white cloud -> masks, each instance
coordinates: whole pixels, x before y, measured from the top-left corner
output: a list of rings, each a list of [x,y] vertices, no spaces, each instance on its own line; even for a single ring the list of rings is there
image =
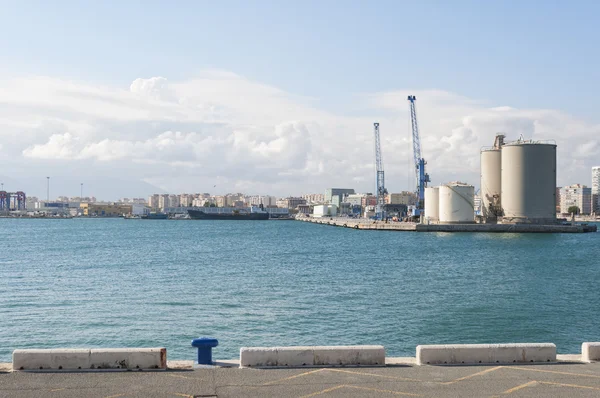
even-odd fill
[[[589,169],[600,157],[600,125],[591,125],[559,111],[496,106],[443,91],[399,91],[367,94],[359,98],[354,107],[364,116],[356,117],[339,115],[317,108],[312,99],[292,95],[274,87],[251,81],[230,72],[209,70],[188,81],[171,82],[162,77],[134,80],[128,90],[41,77],[0,82],[0,144],[4,159],[23,173],[34,175],[48,168],[70,165],[69,172],[87,175],[94,173],[117,177],[125,175],[136,176],[172,192],[209,190],[218,183],[218,192],[240,190],[280,195],[322,190],[328,186],[352,186],[361,191],[373,191],[374,179],[372,122],[380,121],[383,154],[388,188],[393,192],[414,187],[407,95],[416,94],[423,153],[434,184],[459,179],[478,185],[480,147],[492,145],[495,133],[504,132],[510,138],[555,139],[559,146],[559,184],[579,182],[589,183]]]

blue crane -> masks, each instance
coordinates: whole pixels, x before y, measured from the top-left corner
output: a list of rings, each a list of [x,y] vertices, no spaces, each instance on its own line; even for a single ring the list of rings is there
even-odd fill
[[[424,190],[430,180],[429,176],[425,171],[426,160],[421,157],[421,153],[419,132],[416,111],[416,104],[415,106],[416,96],[408,96],[408,100],[410,103],[410,107],[412,127],[413,152],[416,177],[416,194],[418,199],[417,210],[422,210],[424,202]],[[418,213],[413,215],[418,215]]]
[[[385,200],[385,196],[387,193],[387,189],[385,188],[383,164],[382,159],[380,141],[379,127],[379,123],[375,122],[374,125],[375,147],[376,165],[376,189],[377,197],[376,218],[379,220],[383,220],[385,216],[384,211]]]

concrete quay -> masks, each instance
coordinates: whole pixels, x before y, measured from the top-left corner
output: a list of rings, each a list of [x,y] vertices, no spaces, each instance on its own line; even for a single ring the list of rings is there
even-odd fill
[[[325,398],[344,397],[447,397],[600,397],[600,363],[586,364],[564,360],[559,356],[556,363],[540,364],[453,366],[414,366],[414,358],[386,358],[387,367],[340,367],[334,368],[248,369],[238,368],[236,361],[231,361],[232,368],[218,367],[192,368],[191,361],[175,364],[169,363],[169,369],[164,371],[134,371],[116,372],[104,371],[72,372],[3,372],[4,367],[0,366],[0,398],[31,398],[35,397],[66,398],[84,397],[95,398],[164,397],[217,397],[221,398],[234,397],[321,397]]]
[[[580,224],[570,225],[563,225],[559,224],[555,225],[519,224],[480,224],[476,223],[470,224],[425,224],[405,222],[389,222],[339,217],[307,218],[296,218],[297,221],[307,222],[324,225],[342,227],[363,230],[379,230],[400,231],[423,232],[477,232],[500,233],[580,233],[597,232],[597,226]]]

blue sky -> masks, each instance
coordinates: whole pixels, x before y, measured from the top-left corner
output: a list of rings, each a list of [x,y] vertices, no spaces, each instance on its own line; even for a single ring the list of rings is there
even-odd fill
[[[418,94],[424,157],[440,161],[428,163],[435,183],[458,179],[477,184],[478,147],[492,143],[495,131],[506,131],[511,139],[518,136],[562,140],[559,144],[559,185],[588,181],[589,167],[600,162],[600,100],[599,3],[544,1],[455,1],[451,2],[365,1],[174,1],[76,1],[0,1],[0,140],[0,166],[23,165],[20,178],[35,178],[41,167],[50,172],[76,175],[83,167],[109,180],[125,172],[163,191],[203,191],[215,185],[211,178],[217,172],[224,190],[249,189],[275,194],[321,191],[328,185],[357,185],[357,190],[371,190],[372,121],[381,121],[384,158],[392,190],[411,189],[406,94]],[[182,174],[179,151],[172,159],[139,158],[127,163],[128,150],[152,154],[151,148],[163,148],[165,140],[183,151],[188,144],[196,148]],[[198,157],[210,137],[223,152],[219,159],[244,147],[249,157],[230,159],[224,170],[207,168],[208,158]],[[239,178],[240,169],[249,166],[282,176],[280,186],[250,174]],[[470,159],[453,165],[454,158],[464,156],[466,150]],[[205,168],[211,177],[190,169]],[[318,183],[306,176],[319,174]],[[118,194],[102,188],[107,197]],[[20,145],[10,139],[19,135]],[[294,179],[289,174],[302,170]],[[342,157],[352,152],[354,159]]]
[[[284,89],[293,93],[318,98],[328,107],[343,111],[344,98],[351,94],[405,88],[440,89],[487,101],[493,105],[561,109],[597,122],[598,96],[600,73],[599,29],[596,24],[600,9],[599,2],[519,1],[488,2],[476,1],[431,2],[385,1],[374,2],[340,1],[219,1],[179,1],[170,3],[162,1],[32,2],[5,2],[0,18],[1,44],[6,72],[56,75],[68,78],[125,84],[140,76],[162,75],[174,80],[194,75],[197,70],[208,67],[228,70]]]

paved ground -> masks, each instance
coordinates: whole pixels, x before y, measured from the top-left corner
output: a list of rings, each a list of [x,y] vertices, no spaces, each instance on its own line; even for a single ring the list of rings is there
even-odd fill
[[[0,397],[88,397],[92,398],[161,397],[389,397],[397,396],[438,397],[600,397],[600,363],[588,364],[561,364],[506,366],[390,366],[383,368],[352,368],[274,369],[268,370],[229,368],[143,372],[36,373],[22,372],[0,372]]]

